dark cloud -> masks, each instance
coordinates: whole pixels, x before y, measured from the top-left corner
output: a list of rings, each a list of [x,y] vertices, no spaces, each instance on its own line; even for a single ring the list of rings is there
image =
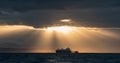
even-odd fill
[[[120,27],[119,20],[120,20],[119,15],[120,17],[120,1],[118,0],[91,0],[93,1],[87,0],[59,0],[61,1],[55,0],[1,0],[0,3],[0,24],[19,24],[30,25],[36,27],[40,27],[44,25],[48,25],[54,22],[64,18],[70,18],[77,22],[78,24],[82,26],[99,27]]]
[[[23,10],[21,11],[36,9],[65,9],[74,8],[72,9],[77,8],[79,9],[84,8],[99,8],[103,7],[101,8],[106,7],[115,7],[113,6],[117,7],[115,6],[120,6],[119,2],[120,4],[120,1],[118,0],[108,0],[110,1],[106,0],[91,0],[93,1],[87,0],[59,0],[61,1],[55,0],[1,0],[0,3],[0,7],[5,9],[9,9],[20,10],[18,11]]]

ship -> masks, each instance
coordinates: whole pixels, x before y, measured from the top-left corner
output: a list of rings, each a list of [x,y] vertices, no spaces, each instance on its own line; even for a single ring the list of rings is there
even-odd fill
[[[59,49],[58,50],[57,48],[56,53],[63,54],[67,54],[76,53],[80,53],[77,51],[73,51],[69,48],[64,48],[66,49],[61,48]]]

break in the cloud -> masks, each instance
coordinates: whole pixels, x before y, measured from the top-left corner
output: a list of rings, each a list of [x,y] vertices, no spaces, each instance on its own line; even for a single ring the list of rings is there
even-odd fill
[[[120,49],[119,51],[120,45],[119,47],[120,41],[120,29],[118,28],[88,28],[84,27],[80,28],[78,26],[78,29],[72,31],[68,31],[71,33],[64,34],[66,33],[55,32],[55,33],[48,31],[44,29],[35,28],[30,26],[18,25],[6,25],[8,26],[3,25],[5,26],[0,26],[0,52],[55,52],[53,51],[57,48],[64,48],[69,47],[73,49],[71,50],[77,50],[81,52],[98,52],[105,53],[103,52],[112,53],[120,53]]]
[[[99,27],[120,27],[120,17],[119,19],[120,13],[120,1],[118,0],[90,0],[59,0],[61,1],[55,0],[11,0],[13,1],[7,0],[1,0],[0,3],[0,24],[19,24],[30,25],[36,27],[40,27],[44,25],[54,23],[55,21],[59,21],[61,19],[68,18],[72,19],[78,23],[78,24],[82,26]]]

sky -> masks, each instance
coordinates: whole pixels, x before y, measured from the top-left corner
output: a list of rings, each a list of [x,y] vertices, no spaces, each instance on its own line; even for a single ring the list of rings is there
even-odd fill
[[[69,37],[63,34],[64,38],[59,38],[62,36],[59,36],[58,40],[55,41],[60,42],[61,40],[65,43],[67,41],[69,42],[69,39],[75,39],[75,37],[77,38],[75,41],[74,40],[69,43],[71,45],[74,41],[75,43],[79,44],[83,44],[81,45],[77,45],[79,47],[72,46],[70,47],[74,50],[78,50],[84,52],[120,52],[119,48],[120,48],[119,43],[120,45],[120,40],[119,36],[120,32],[120,17],[119,19],[120,13],[120,1],[118,0],[0,0],[0,33],[0,43],[1,51],[11,51],[11,48],[15,50],[16,51],[27,51],[32,49],[39,51],[48,51],[50,50],[49,47],[41,45],[41,41],[42,42],[44,43],[43,39],[49,39],[45,37],[44,37],[47,32],[41,28],[45,26],[46,25],[50,25],[55,23],[62,19],[71,19],[76,23],[80,25],[78,26],[84,27],[88,27],[92,28],[93,31],[95,27],[96,28],[100,31],[96,32],[96,33],[90,30],[84,31],[83,29],[80,33],[80,29],[71,33],[71,34],[75,35],[73,37]],[[58,35],[61,33],[56,33],[52,35],[54,36]],[[37,45],[35,44],[39,42],[40,42],[40,45]],[[84,36],[78,35],[79,34],[81,34],[86,35]],[[87,34],[90,36],[85,37]],[[89,46],[89,42],[93,42],[90,44]],[[57,38],[53,38],[51,39],[55,39]],[[77,43],[77,41],[79,42],[81,43]],[[68,40],[64,39],[67,38]],[[40,28],[40,30],[38,30],[39,28]],[[41,46],[42,47],[37,47],[40,46]],[[77,40],[80,39],[82,40]]]
[[[59,0],[61,1],[55,0],[1,0],[0,3],[0,24],[21,24],[30,25],[36,27],[40,27],[46,24],[51,24],[51,23],[60,19],[66,18],[70,18],[74,20],[80,24],[80,25],[85,26],[94,26],[111,27],[120,27],[119,20],[120,20],[119,15],[120,17],[120,1],[118,0],[90,0]]]

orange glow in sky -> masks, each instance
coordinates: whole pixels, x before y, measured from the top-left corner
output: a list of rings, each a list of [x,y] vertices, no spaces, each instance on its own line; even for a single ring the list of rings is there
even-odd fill
[[[54,27],[47,27],[47,30],[50,31],[55,31],[65,33],[69,33],[69,32],[74,30],[77,29],[76,27],[72,26],[58,26]]]
[[[25,40],[18,42],[20,41],[16,42],[15,41],[14,43],[20,45],[18,46],[22,48],[23,46],[18,44],[21,44],[19,43],[23,44],[27,44],[29,45],[31,43],[35,43],[33,47],[32,45],[31,51],[34,52],[55,52],[53,51],[57,48],[64,48],[69,47],[73,50],[76,50],[82,52],[113,52],[117,51],[118,53],[118,49],[115,49],[117,48],[110,46],[115,44],[110,44],[116,40],[120,41],[118,40],[120,40],[120,35],[106,29],[102,28],[98,28],[84,27],[68,26],[54,26],[43,28],[35,28],[30,26],[18,25],[9,25],[5,26],[0,26],[0,37],[2,41],[3,36],[6,36],[7,38],[7,35],[12,36],[14,33],[15,37],[19,37],[20,38],[19,36],[24,33],[25,35],[26,30],[31,32],[28,34],[32,35],[30,37],[27,33],[28,36],[27,37],[28,39],[29,41],[23,41]],[[35,37],[35,41],[34,39],[32,42],[29,42],[30,41],[32,40],[30,39],[33,38]],[[13,44],[12,41],[9,42],[9,38],[7,42],[12,43]],[[12,46],[14,45],[9,45],[10,47],[14,47]],[[27,47],[28,46],[24,46],[26,49]],[[7,45],[8,49],[9,47]],[[12,40],[14,41],[14,39]],[[2,42],[4,42],[3,40]]]

